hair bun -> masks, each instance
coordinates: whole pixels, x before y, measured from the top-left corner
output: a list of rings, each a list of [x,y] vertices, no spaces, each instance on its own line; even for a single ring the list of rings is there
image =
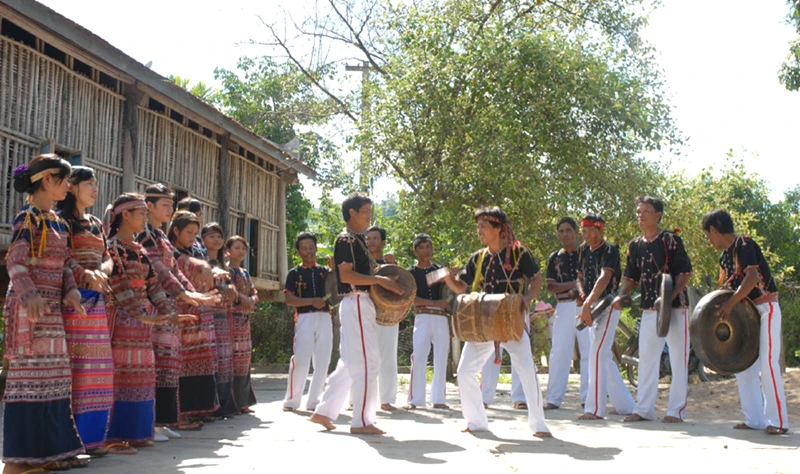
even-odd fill
[[[13,185],[15,190],[19,193],[23,193],[27,192],[31,185],[30,177],[27,172],[25,172],[18,175],[14,176]]]

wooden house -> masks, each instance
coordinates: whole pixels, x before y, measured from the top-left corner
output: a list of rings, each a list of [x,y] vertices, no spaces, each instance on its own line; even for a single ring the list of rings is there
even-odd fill
[[[246,263],[264,299],[276,299],[287,272],[285,184],[295,181],[299,172],[313,178],[314,172],[278,145],[251,132],[242,125],[130,57],[87,30],[34,0],[0,0],[0,168],[4,177],[0,183],[0,257],[9,245],[14,214],[24,198],[12,189],[11,170],[42,152],[56,152],[75,164],[90,166],[97,171],[100,196],[93,212],[100,215],[107,204],[124,191],[142,191],[148,185],[159,181],[172,187],[179,197],[192,196],[203,203],[204,222],[220,221],[228,235],[241,234],[251,243],[251,255]],[[7,272],[0,268],[0,299],[6,295]]]

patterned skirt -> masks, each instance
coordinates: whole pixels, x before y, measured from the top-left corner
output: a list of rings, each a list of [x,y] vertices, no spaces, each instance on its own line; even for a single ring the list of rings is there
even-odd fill
[[[47,311],[36,324],[24,317],[25,311],[11,289],[7,297],[4,312],[7,331],[19,328],[30,335],[30,350],[8,351],[9,367],[4,395],[3,463],[43,463],[71,458],[85,451],[73,421],[70,401],[71,389],[71,374],[62,316],[60,312],[60,295],[51,298],[43,291]]]
[[[234,371],[233,388],[234,399],[236,404],[240,410],[257,404],[252,386],[250,373],[252,352],[252,347],[250,321],[249,314],[233,311],[231,317],[231,331],[233,343],[233,367]]]
[[[181,330],[177,325],[170,323],[152,327],[152,339],[155,358],[156,382],[155,408],[156,412],[155,421],[160,426],[177,426],[179,415],[178,390],[181,365]]]
[[[181,312],[185,314],[194,314],[199,317],[197,322],[183,325],[181,329],[181,365],[179,385],[180,411],[182,415],[200,415],[214,413],[219,407],[216,382],[217,366],[216,358],[217,354],[214,324],[214,317],[210,309],[206,306],[195,307],[181,304]]]
[[[87,312],[87,316],[81,316],[70,306],[63,306],[62,310],[66,334],[66,340],[72,371],[72,408],[76,426],[86,449],[90,450],[104,446],[110,418],[110,413],[114,400],[114,366],[105,306],[102,294],[94,291],[81,289],[82,303]]]
[[[217,381],[217,391],[220,407],[215,414],[225,416],[234,414],[239,411],[233,397],[233,381],[234,377],[233,364],[233,345],[232,341],[229,314],[224,308],[213,308],[214,321],[217,353],[216,357],[218,370]]]
[[[154,412],[156,376],[151,327],[129,316],[124,309],[109,305],[107,309],[109,320],[112,321],[111,340],[112,352],[115,366],[114,383],[114,403],[110,425],[107,437],[107,441],[122,441],[135,442],[153,440],[155,419]]]

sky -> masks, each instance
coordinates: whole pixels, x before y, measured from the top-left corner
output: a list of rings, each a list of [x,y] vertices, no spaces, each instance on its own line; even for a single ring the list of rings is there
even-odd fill
[[[732,149],[750,171],[758,173],[768,184],[773,202],[779,200],[784,191],[799,185],[797,140],[794,134],[800,132],[800,92],[789,92],[778,82],[777,73],[788,50],[788,42],[798,35],[784,20],[789,8],[785,0],[662,0],[661,6],[649,15],[649,25],[642,35],[657,49],[676,123],[686,141],[679,156],[664,156],[670,170],[693,174],[709,167],[719,168],[725,164],[727,151]],[[138,0],[135,8],[125,8],[124,13],[112,14],[107,1],[91,0],[42,0],[44,4],[83,26],[143,64],[152,61],[152,69],[165,76],[173,74],[214,85],[213,72],[216,67],[234,70],[239,57],[267,55],[272,51],[267,47],[248,43],[268,41],[269,35],[258,16],[270,24],[286,10],[296,19],[313,10],[316,0],[229,0],[225,2],[202,0]],[[306,181],[306,188],[312,200],[318,199],[319,191]],[[387,190],[398,189],[389,183],[381,183],[377,188]]]

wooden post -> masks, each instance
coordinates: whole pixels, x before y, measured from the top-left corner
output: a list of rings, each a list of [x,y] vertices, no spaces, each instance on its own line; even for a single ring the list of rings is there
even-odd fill
[[[218,194],[219,212],[219,222],[226,236],[231,236],[230,215],[230,202],[229,198],[231,183],[231,162],[229,153],[230,149],[230,140],[228,136],[220,136],[219,141],[220,145],[219,152]]]
[[[130,87],[126,87],[124,107],[123,110],[123,126],[122,131],[123,137],[122,166],[122,179],[121,188],[123,192],[136,192],[136,186],[135,175],[136,177],[135,164],[138,159],[138,128],[137,105],[138,101],[135,86],[131,85]]]
[[[284,176],[282,173],[278,183],[277,199],[279,204],[278,207],[278,218],[279,236],[277,248],[278,270],[281,286],[285,282],[288,274],[287,236],[286,219],[286,179],[293,179],[291,175]],[[281,292],[279,298],[282,301],[283,294]]]

